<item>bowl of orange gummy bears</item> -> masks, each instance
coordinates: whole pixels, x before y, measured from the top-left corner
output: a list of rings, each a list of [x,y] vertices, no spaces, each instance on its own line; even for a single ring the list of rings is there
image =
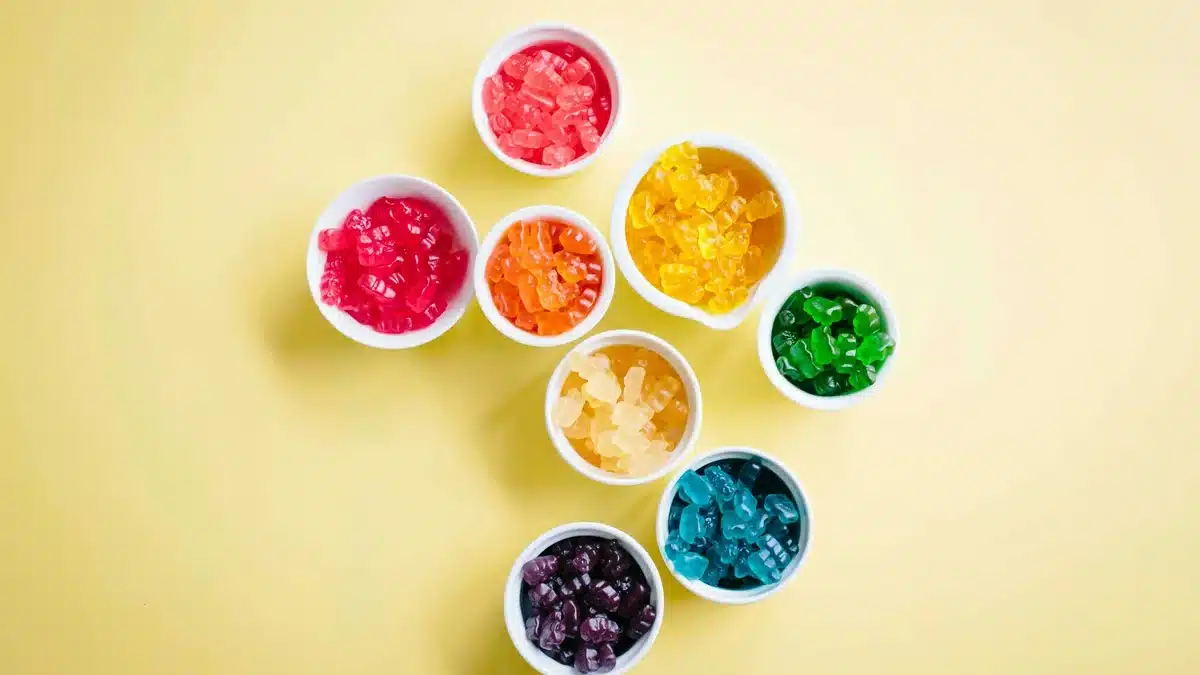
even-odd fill
[[[600,333],[583,341],[565,356],[549,379],[545,403],[547,429],[553,445],[568,464],[587,477],[611,485],[635,485],[655,481],[677,468],[696,443],[702,420],[702,402],[698,378],[681,353],[659,337],[640,331],[618,330]]]
[[[747,316],[764,291],[786,274],[785,263],[793,258],[801,223],[795,200],[783,174],[757,149],[735,138],[712,134],[695,134],[663,144],[649,152],[631,169],[618,191],[612,212],[610,233],[616,263],[635,291],[651,304],[671,314],[697,321],[713,329],[728,330],[737,327]]]
[[[501,333],[521,344],[540,347],[560,346],[577,340],[597,325],[611,304],[615,289],[615,267],[611,250],[598,229],[583,215],[562,207],[543,205],[523,208],[508,214],[494,226],[480,246],[473,272],[473,283],[483,313]]]

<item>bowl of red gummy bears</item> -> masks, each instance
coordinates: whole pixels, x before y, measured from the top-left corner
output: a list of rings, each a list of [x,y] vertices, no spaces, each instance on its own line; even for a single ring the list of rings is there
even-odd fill
[[[621,103],[620,80],[615,61],[599,41],[582,30],[565,24],[542,23],[525,27],[501,39],[486,55],[473,82],[472,113],[481,140],[501,161],[520,172],[539,177],[559,177],[574,173],[590,163],[609,139],[620,118]]]
[[[404,349],[428,343],[446,332],[461,318],[474,293],[468,277],[479,244],[474,226],[463,206],[443,188],[421,178],[401,175],[384,175],[363,180],[339,194],[318,218],[308,246],[307,275],[312,296],[323,316],[345,336],[364,345],[386,349]]]

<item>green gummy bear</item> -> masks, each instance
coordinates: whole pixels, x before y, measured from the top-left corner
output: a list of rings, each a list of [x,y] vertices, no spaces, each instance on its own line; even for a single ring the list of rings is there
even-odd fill
[[[858,309],[858,302],[851,297],[844,295],[840,297],[839,302],[843,309],[842,321],[852,324]]]
[[[828,325],[814,328],[810,334],[808,342],[811,349],[814,363],[819,367],[823,367],[832,363],[834,359],[835,340]],[[840,307],[836,308],[840,311]]]
[[[789,328],[795,325],[797,320],[795,314],[791,311],[787,309],[783,309],[778,314],[776,318],[776,323],[779,328]]]
[[[803,307],[804,311],[816,321],[823,326],[829,326],[836,322],[842,318],[843,310],[841,304],[837,301],[819,296],[816,296],[805,301]]]
[[[772,346],[777,356],[787,354],[791,346],[800,338],[796,330],[788,329],[777,331],[772,337]]]
[[[893,350],[895,343],[891,336],[885,332],[878,332],[864,338],[856,351],[857,360],[865,364],[870,364],[884,361]]]
[[[796,368],[801,372],[804,378],[811,378],[815,376],[820,372],[821,368],[816,364],[814,355],[808,342],[802,339],[795,342],[790,348],[786,359]]]
[[[776,359],[776,365],[781,375],[790,380],[801,380],[804,376],[785,356],[781,356]]]
[[[848,382],[851,388],[857,391],[865,389],[872,385],[876,380],[877,371],[873,365],[863,364],[859,363],[855,369],[850,374]]]
[[[858,310],[853,319],[852,324],[854,332],[860,337],[865,337],[879,332],[882,328],[882,323],[877,310],[871,305],[864,303],[858,307]]]
[[[850,390],[844,376],[831,373],[825,373],[813,380],[813,386],[816,394],[822,396],[836,396],[845,393]]]
[[[813,296],[813,292],[807,286],[791,294],[783,305],[783,309],[790,311],[798,317],[803,314],[803,306],[805,301]]]
[[[851,374],[859,363],[856,357],[856,351],[858,343],[854,335],[849,333],[844,333],[836,337],[834,347],[834,354],[833,365],[836,372],[843,374]]]

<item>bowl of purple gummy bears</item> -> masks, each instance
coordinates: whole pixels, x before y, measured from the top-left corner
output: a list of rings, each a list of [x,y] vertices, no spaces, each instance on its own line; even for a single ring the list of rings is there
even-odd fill
[[[518,556],[506,584],[504,600],[505,623],[515,648],[536,671],[547,674],[626,672],[642,659],[655,641],[663,619],[663,589],[661,577],[647,551],[629,535],[608,525],[584,522],[559,526],[537,538]]]
[[[809,506],[798,479],[779,461],[752,448],[725,448],[698,459],[668,484],[660,502],[656,527],[658,545],[669,570],[684,587],[699,596],[722,604],[748,604],[776,593],[794,577],[806,556],[811,538]]]

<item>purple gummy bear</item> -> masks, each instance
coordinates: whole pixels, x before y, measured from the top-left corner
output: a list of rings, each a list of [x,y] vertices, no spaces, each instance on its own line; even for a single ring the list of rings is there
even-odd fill
[[[545,582],[556,574],[558,567],[558,560],[555,556],[547,555],[535,558],[525,563],[522,568],[522,577],[525,583],[534,586]]]
[[[592,582],[590,574],[585,573],[574,577],[564,582],[561,591],[564,598],[570,598],[575,597],[582,599],[584,592]]]
[[[598,561],[599,553],[594,546],[583,544],[575,548],[571,557],[568,565],[572,572],[577,575],[591,572]]]
[[[561,612],[567,635],[571,637],[578,635],[579,630],[583,615],[578,604],[573,600],[565,600],[562,605]]]
[[[540,618],[537,614],[526,619],[525,624],[526,635],[529,640],[536,642],[537,636],[539,632]]]
[[[638,639],[650,631],[656,619],[657,615],[655,606],[651,604],[647,604],[630,620],[626,632],[627,637],[635,640]]]
[[[566,638],[566,628],[561,614],[555,612],[542,616],[540,623],[540,628],[538,636],[538,645],[545,650],[552,650],[558,648]]]
[[[609,540],[602,546],[600,554],[601,574],[605,579],[612,580],[618,579],[626,573],[632,565],[632,559],[617,540]]]
[[[529,589],[528,597],[532,605],[539,609],[548,609],[553,606],[558,599],[558,595],[554,589],[549,585],[545,583],[541,583]]]
[[[611,644],[606,643],[596,646],[585,644],[579,645],[576,655],[575,662],[576,671],[583,674],[596,673],[605,673],[611,671],[616,666],[616,656]]]
[[[586,620],[579,627],[580,638],[586,643],[597,644],[614,642],[619,638],[621,631],[619,624],[614,620],[601,614]]]
[[[646,604],[649,597],[649,589],[644,583],[638,582],[634,582],[629,590],[622,594],[620,604],[617,610],[617,614],[625,618],[633,618],[640,609]]]
[[[585,602],[598,609],[607,612],[615,612],[619,607],[621,599],[620,595],[616,589],[608,582],[601,579],[596,579],[590,584],[586,593]]]

